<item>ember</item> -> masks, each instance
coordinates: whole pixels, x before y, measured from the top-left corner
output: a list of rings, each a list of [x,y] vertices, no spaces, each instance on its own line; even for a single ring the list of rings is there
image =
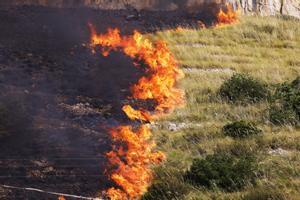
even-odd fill
[[[144,38],[139,32],[135,31],[133,35],[121,37],[119,29],[109,29],[107,34],[97,34],[94,27],[90,24],[91,32],[91,47],[100,46],[102,49],[102,55],[107,56],[111,50],[116,50],[121,51],[133,59],[137,60],[136,65],[139,66],[139,61],[147,64],[146,74],[131,88],[132,98],[139,100],[153,100],[157,103],[153,111],[146,111],[142,108],[135,109],[129,105],[124,105],[123,110],[131,120],[139,120],[142,122],[148,122],[169,113],[175,108],[184,104],[184,93],[175,87],[176,81],[184,76],[182,71],[178,67],[177,62],[167,47],[166,43],[162,41],[158,41],[154,44],[149,40]],[[107,154],[111,165],[116,167],[111,176],[111,178],[120,188],[110,188],[106,193],[112,200],[135,199],[139,198],[146,192],[148,187],[151,183],[153,176],[151,166],[160,163],[165,159],[165,155],[161,152],[155,151],[155,142],[151,140],[151,132],[148,125],[140,125],[139,129],[131,126],[121,126],[111,130],[111,136],[116,143],[127,144],[124,146],[113,146],[113,150]]]

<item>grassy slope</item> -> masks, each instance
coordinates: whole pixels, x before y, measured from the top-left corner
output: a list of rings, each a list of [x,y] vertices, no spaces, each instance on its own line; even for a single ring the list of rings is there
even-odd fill
[[[181,81],[180,86],[186,91],[187,103],[184,109],[179,109],[171,116],[160,122],[161,127],[157,131],[157,140],[160,148],[168,154],[168,160],[161,168],[157,169],[159,180],[169,181],[173,185],[187,192],[185,196],[177,199],[239,199],[253,189],[268,185],[274,186],[289,199],[299,199],[300,193],[300,130],[293,127],[279,127],[273,126],[268,122],[267,102],[245,106],[232,105],[221,101],[216,92],[221,84],[236,72],[247,73],[272,85],[286,81],[292,81],[300,72],[300,21],[289,19],[270,17],[243,17],[240,24],[221,28],[201,30],[187,30],[182,32],[166,31],[157,33],[153,38],[166,40],[186,73],[186,78]],[[202,157],[217,151],[229,151],[229,149],[242,149],[248,149],[255,152],[259,159],[259,168],[263,175],[259,180],[257,186],[250,186],[240,192],[226,193],[219,190],[212,191],[205,188],[194,188],[181,180],[181,175],[190,165],[193,158]],[[259,124],[260,128],[264,130],[264,135],[239,141],[224,136],[220,131],[223,125],[232,121],[243,119],[250,120]],[[188,124],[188,127],[172,132],[166,126],[170,122]],[[268,153],[274,145],[289,152],[287,156],[272,155]]]

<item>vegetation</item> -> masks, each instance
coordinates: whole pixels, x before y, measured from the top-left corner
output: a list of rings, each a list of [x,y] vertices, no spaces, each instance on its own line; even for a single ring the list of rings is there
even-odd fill
[[[270,119],[271,122],[276,125],[286,125],[284,124],[296,125],[298,122],[298,118],[295,112],[291,109],[286,109],[283,107],[279,105],[275,105],[271,106],[269,111]]]
[[[282,192],[279,189],[275,188],[275,189],[271,187],[260,187],[262,188],[257,188],[250,191],[243,199],[244,200],[288,200],[289,198]]]
[[[222,153],[216,153],[218,154],[209,155],[204,159],[196,159],[194,160],[190,169],[186,174],[186,178],[196,185],[205,186],[211,188],[216,186],[229,191],[233,191],[241,189],[248,183],[253,182],[255,175],[254,173],[256,169],[254,160],[253,156],[245,155],[239,158],[237,158],[230,154]]]
[[[291,18],[271,17],[251,17],[242,17],[240,24],[219,28],[200,30],[170,31],[162,31],[150,36],[154,39],[162,39],[166,40],[185,72],[186,76],[178,85],[186,91],[186,106],[177,110],[170,116],[159,122],[159,129],[155,129],[158,148],[167,153],[167,160],[159,171],[154,183],[159,182],[164,183],[172,177],[170,187],[174,186],[174,191],[178,185],[188,185],[182,196],[173,198],[183,200],[238,199],[266,199],[265,197],[294,200],[298,199],[300,195],[300,132],[299,127],[286,123],[280,127],[270,122],[270,114],[269,110],[273,105],[277,108],[283,108],[282,100],[274,100],[277,86],[286,83],[295,87],[297,83],[296,79],[300,73],[300,21]],[[244,151],[248,151],[255,155],[258,166],[256,184],[247,184],[240,189],[233,191],[226,190],[221,184],[213,186],[213,188],[190,183],[181,178],[193,165],[194,159],[203,162],[211,155],[216,155],[221,152],[233,156],[235,161],[243,157]],[[246,103],[231,103],[217,95],[224,82],[229,80],[236,74],[245,74],[260,83],[267,84],[272,96],[267,101],[263,100]],[[248,121],[258,125],[263,132],[260,137],[246,137],[241,140],[237,140],[222,133],[222,129],[225,122],[238,122],[242,120]],[[185,125],[172,132],[167,128],[170,122],[174,124]],[[295,98],[293,105],[293,112],[297,114],[298,104]],[[161,199],[159,198],[168,192],[157,193],[156,199]],[[261,186],[273,186],[269,191]],[[156,193],[151,188],[151,194]],[[280,149],[286,153],[280,153]]]
[[[162,181],[161,180],[154,182],[150,188],[149,188],[147,193],[142,197],[142,200],[159,200],[157,199],[164,200],[178,199],[183,198],[183,197],[189,190],[188,186],[186,186],[183,182],[179,182],[175,180],[176,181],[172,182],[173,179],[170,177]]]
[[[286,82],[282,84],[279,85],[276,89],[274,96],[272,100],[272,105],[270,109],[270,121],[275,124],[290,124],[294,125],[298,123],[300,118],[300,77],[299,77],[290,83]]]
[[[267,98],[268,94],[268,90],[265,84],[262,83],[258,80],[256,80],[249,76],[242,74],[235,74],[228,80],[223,83],[219,91],[219,94],[225,99],[231,102],[239,102],[246,103],[248,102],[253,103],[258,102],[262,100]]]
[[[257,135],[263,132],[261,131],[263,130],[258,129],[253,123],[242,120],[243,121],[239,121],[228,124],[223,127],[223,133],[227,136],[229,136],[235,138],[244,138],[253,135]]]

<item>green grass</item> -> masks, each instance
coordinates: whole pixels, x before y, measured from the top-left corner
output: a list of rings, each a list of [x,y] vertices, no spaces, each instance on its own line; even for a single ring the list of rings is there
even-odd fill
[[[275,17],[243,17],[240,24],[220,28],[200,30],[189,30],[178,32],[172,30],[159,32],[151,36],[154,40],[159,39],[166,40],[170,48],[184,70],[186,75],[185,79],[181,80],[179,86],[186,91],[186,107],[177,110],[170,116],[160,121],[161,126],[155,130],[158,147],[167,154],[168,158],[166,162],[156,170],[158,175],[155,181],[163,181],[172,177],[172,183],[188,188],[178,199],[194,200],[207,199],[257,199],[259,194],[261,199],[265,196],[278,196],[282,199],[300,199],[300,129],[294,126],[277,126],[270,124],[268,111],[269,105],[266,100],[261,102],[247,105],[231,104],[224,101],[216,94],[223,82],[227,80],[235,73],[245,73],[268,84],[271,89],[276,84],[293,81],[300,73],[300,20]],[[219,188],[211,189],[204,187],[196,187],[184,181],[182,176],[191,166],[193,159],[202,158],[217,152],[228,152],[239,155],[239,151],[251,151],[257,157],[259,169],[257,173],[258,180],[256,184],[248,184],[245,188],[235,192],[227,192]],[[225,124],[242,120],[253,121],[264,134],[240,140],[225,136],[222,132],[222,128]],[[174,131],[168,130],[167,126],[169,122],[189,125],[181,129]],[[284,149],[286,154],[269,153],[273,149]],[[269,194],[263,190],[268,187],[274,188],[274,195],[271,190]]]

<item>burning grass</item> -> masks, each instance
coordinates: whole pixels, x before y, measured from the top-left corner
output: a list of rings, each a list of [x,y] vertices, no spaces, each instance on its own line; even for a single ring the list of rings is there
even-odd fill
[[[226,10],[220,9],[219,13],[217,15],[217,22],[216,26],[219,27],[226,25],[234,24],[238,22],[239,22],[240,11],[234,11],[232,7],[232,5],[228,4],[226,6]]]
[[[184,95],[182,91],[176,88],[176,81],[183,77],[183,73],[179,70],[175,59],[167,47],[166,43],[162,41],[158,41],[154,43],[144,37],[136,30],[132,36],[121,36],[118,29],[109,29],[107,34],[97,34],[94,27],[90,24],[91,32],[91,47],[101,46],[103,56],[108,56],[111,50],[116,50],[121,51],[128,56],[135,60],[135,66],[140,67],[139,62],[143,62],[146,66],[146,75],[140,78],[138,82],[131,89],[132,94],[131,98],[142,101],[150,100],[154,100],[155,104],[154,110],[148,111],[143,108],[134,109],[131,105],[124,105],[123,110],[131,120],[138,120],[142,122],[148,122],[171,112],[174,108],[184,104]],[[115,168],[112,172],[110,177],[116,184],[118,188],[113,187],[107,190],[106,195],[113,200],[138,199],[146,192],[152,181],[154,175],[150,166],[160,164],[165,158],[163,153],[155,150],[155,142],[151,140],[151,133],[150,128],[143,124],[136,128],[131,125],[117,127],[111,130],[111,135],[116,144],[113,145],[113,150],[107,154],[111,165]],[[125,145],[117,145],[118,142]]]

